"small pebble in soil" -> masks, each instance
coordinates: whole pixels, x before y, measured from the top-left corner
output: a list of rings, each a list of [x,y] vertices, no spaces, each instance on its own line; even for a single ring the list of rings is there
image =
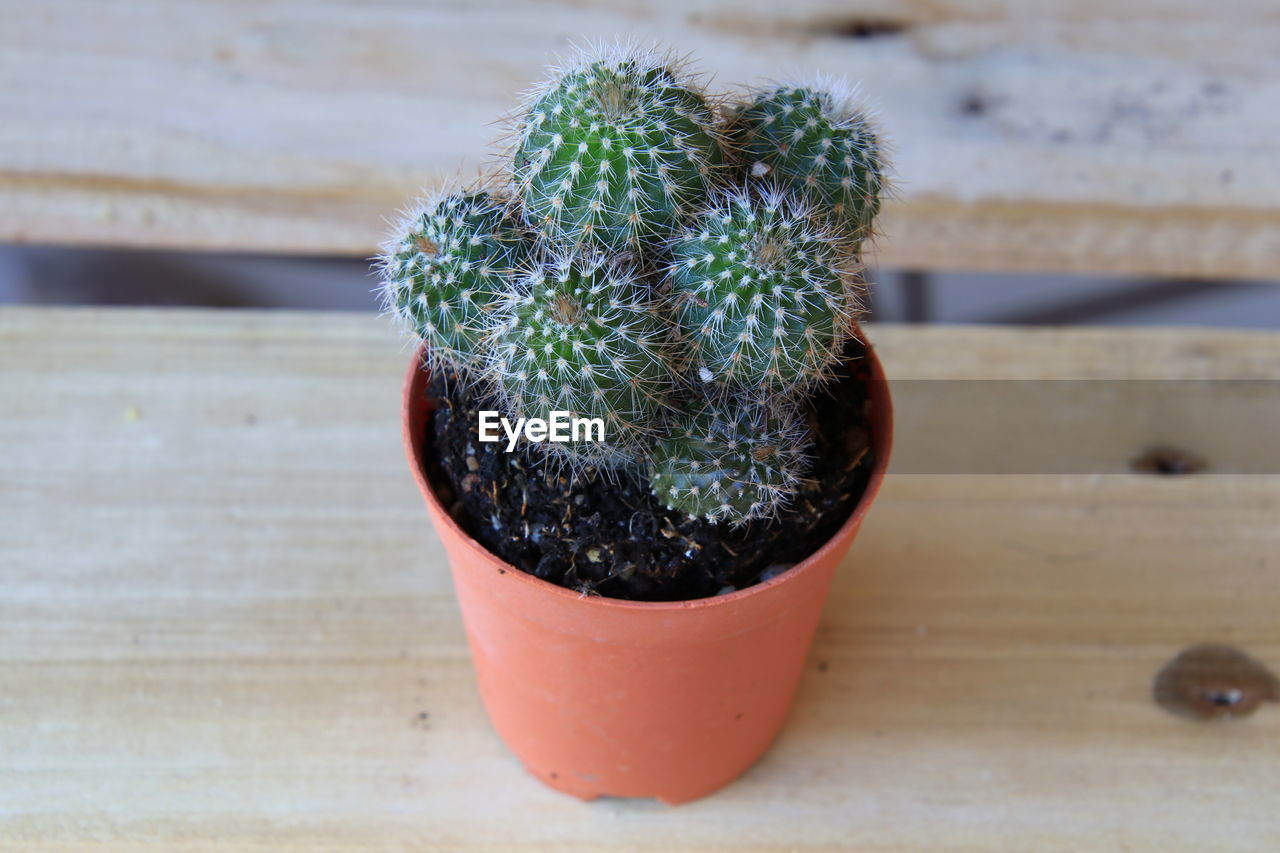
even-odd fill
[[[793,566],[795,564],[789,563],[774,563],[765,568],[760,575],[760,581],[763,582],[778,576]]]

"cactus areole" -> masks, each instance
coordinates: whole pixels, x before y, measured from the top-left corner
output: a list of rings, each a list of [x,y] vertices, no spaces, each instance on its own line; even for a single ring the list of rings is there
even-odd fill
[[[862,304],[859,252],[872,233],[888,171],[872,124],[841,84],[767,86],[733,98],[709,95],[681,63],[657,51],[621,47],[581,51],[534,88],[514,120],[506,173],[482,185],[439,193],[407,213],[381,255],[383,305],[423,344],[437,410],[432,429],[439,466],[433,478],[452,493],[459,521],[497,555],[540,577],[588,592],[632,598],[702,597],[750,585],[805,557],[847,516],[870,464],[856,322]]]

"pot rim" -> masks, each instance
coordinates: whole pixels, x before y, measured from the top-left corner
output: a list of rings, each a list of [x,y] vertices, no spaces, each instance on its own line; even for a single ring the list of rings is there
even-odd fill
[[[436,524],[442,524],[469,548],[507,569],[503,577],[510,583],[525,584],[531,589],[569,601],[583,602],[582,606],[641,611],[675,611],[733,605],[746,599],[792,582],[860,524],[885,479],[893,439],[893,417],[892,404],[884,371],[874,349],[859,332],[858,337],[864,341],[871,374],[868,384],[868,398],[874,406],[871,423],[881,428],[872,430],[871,443],[876,452],[873,468],[862,495],[846,520],[832,536],[811,554],[774,578],[722,595],[676,601],[636,601],[597,595],[585,595],[536,577],[504,561],[470,536],[452,517],[440,501],[426,473],[424,454],[426,442],[418,440],[413,429],[414,387],[427,372],[422,368],[425,343],[415,349],[405,377],[402,393],[402,429],[404,446],[417,484],[429,505]]]

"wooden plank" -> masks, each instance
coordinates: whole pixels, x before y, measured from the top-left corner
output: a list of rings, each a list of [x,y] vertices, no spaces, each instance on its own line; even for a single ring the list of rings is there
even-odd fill
[[[895,147],[900,198],[887,208],[878,261],[890,267],[1065,271],[1280,278],[1280,54],[1280,20],[1267,0],[1235,0],[1214,4],[1120,0],[1051,4],[964,0],[901,4],[877,0],[804,0],[783,4],[722,0],[604,3],[563,0],[510,4],[490,0],[293,3],[51,0],[37,4],[3,0],[0,49],[0,238],[12,241],[369,255],[385,230],[385,218],[420,189],[488,162],[494,120],[570,39],[626,36],[672,43],[727,85],[814,68],[865,80]]]
[[[1170,329],[1148,334],[1130,329],[998,329],[976,327],[877,337],[885,360],[893,366],[894,399],[901,416],[893,469],[898,474],[1108,474],[1125,472],[1151,450],[1172,449],[1215,473],[1280,474],[1280,446],[1273,426],[1280,423],[1280,368],[1272,333],[1218,336]],[[1012,428],[992,429],[992,410],[1017,412]],[[945,352],[920,341],[945,341]]]
[[[1266,850],[1280,846],[1280,709],[1266,705],[1250,719],[1208,725],[1166,715],[1149,698],[1152,674],[1182,647],[1201,641],[1227,642],[1280,669],[1280,475],[1161,478],[1122,473],[1029,476],[894,474],[836,583],[790,725],[761,763],[717,796],[673,810],[643,801],[574,802],[529,779],[491,733],[478,702],[441,552],[401,458],[397,420],[400,373],[408,354],[375,318],[308,313],[7,309],[0,310],[0,844],[7,850],[460,850],[464,851],[951,850]],[[870,331],[899,385],[926,379],[1269,380],[1280,378],[1280,336],[1180,331],[1029,331],[878,326]],[[899,452],[956,440],[915,402],[900,408]],[[988,423],[1014,441],[1028,412],[987,410]],[[1062,435],[1039,434],[1045,453],[1057,453]]]

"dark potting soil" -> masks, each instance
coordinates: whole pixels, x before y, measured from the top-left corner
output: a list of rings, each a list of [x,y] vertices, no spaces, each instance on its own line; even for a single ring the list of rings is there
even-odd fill
[[[499,408],[489,395],[444,376],[433,376],[427,392],[435,406],[428,428],[429,477],[450,514],[466,532],[502,559],[534,576],[583,593],[633,600],[666,601],[703,598],[746,587],[778,574],[816,551],[840,528],[864,492],[873,463],[868,423],[866,386],[870,374],[856,340],[847,353],[849,366],[811,396],[803,411],[814,439],[811,470],[800,492],[775,519],[753,521],[740,527],[692,519],[661,504],[651,495],[647,478],[631,471],[581,472],[575,476],[533,448],[506,453],[506,442],[478,442],[478,410]]]

